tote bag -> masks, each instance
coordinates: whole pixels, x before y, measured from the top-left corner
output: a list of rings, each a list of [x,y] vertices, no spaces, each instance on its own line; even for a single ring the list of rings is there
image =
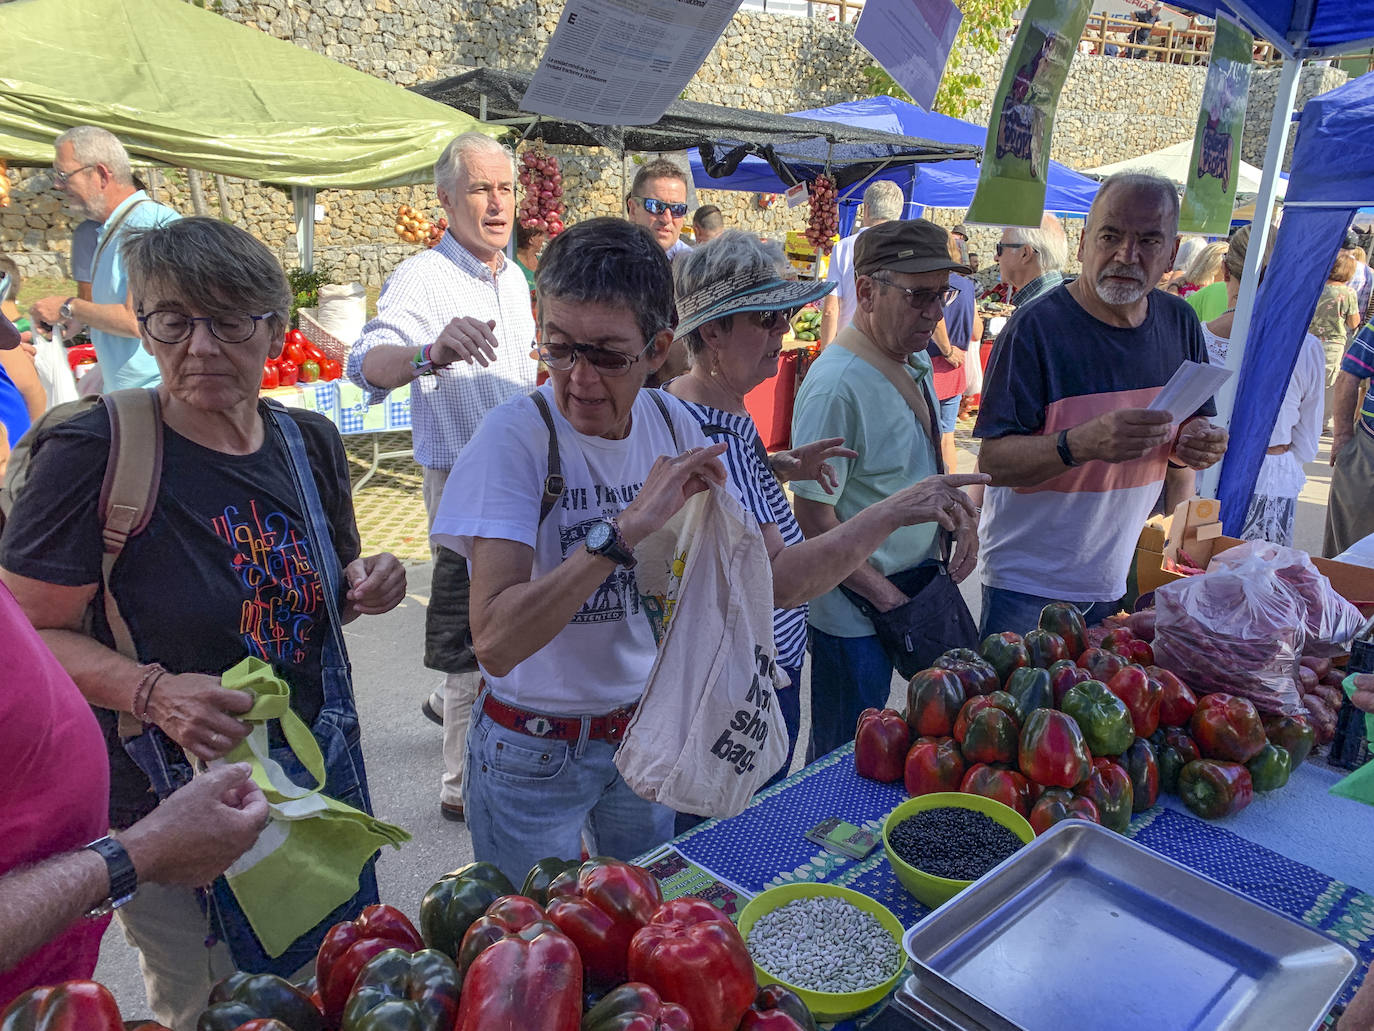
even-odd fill
[[[787,754],[786,728],[774,692],[789,683],[777,666],[774,641],[771,567],[757,523],[725,490],[715,487],[693,496],[668,525],[639,546],[636,573],[644,605],[654,621],[660,647],[639,706],[614,759],[619,770],[635,793],[683,812],[710,817],[728,817],[743,811],[755,791],[782,766]]]

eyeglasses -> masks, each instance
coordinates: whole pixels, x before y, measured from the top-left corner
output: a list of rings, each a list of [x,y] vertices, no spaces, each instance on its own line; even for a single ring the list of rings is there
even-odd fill
[[[874,281],[905,294],[907,304],[913,309],[919,311],[924,310],[936,304],[942,309],[948,306],[958,295],[959,291],[953,286],[938,290],[916,289],[901,287],[886,279],[882,279],[874,276]]]
[[[158,310],[145,314],[138,314],[137,320],[151,338],[157,342],[169,345],[182,343],[190,337],[196,323],[205,323],[214,337],[225,343],[239,343],[248,340],[254,333],[260,321],[275,316],[277,312],[268,312],[260,315],[236,314],[207,317],[195,317],[171,310]]]
[[[633,364],[637,362],[654,343],[651,339],[638,354],[632,355],[616,350],[588,344],[544,342],[536,345],[536,355],[550,370],[562,372],[571,370],[578,360],[587,361],[596,371],[604,376],[617,377],[625,375]]]
[[[60,188],[65,187],[70,178],[82,171],[98,167],[98,163],[84,165],[69,171],[63,171],[53,168],[50,174],[53,185]]]
[[[1024,243],[1006,243],[998,242],[995,246],[996,257],[1001,257],[1005,249],[1012,248],[1018,249],[1028,246]]]
[[[655,198],[644,198],[636,197],[636,199],[648,214],[655,215],[661,214],[666,211],[675,219],[685,218],[688,210],[688,203],[672,203],[664,202]]]
[[[795,309],[777,309],[775,310],[755,311],[746,314],[763,330],[773,330],[780,322],[787,324],[795,313]]]

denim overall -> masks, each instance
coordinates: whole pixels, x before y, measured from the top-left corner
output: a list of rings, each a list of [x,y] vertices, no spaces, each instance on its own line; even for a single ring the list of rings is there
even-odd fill
[[[322,583],[329,623],[321,658],[323,705],[311,729],[320,746],[326,769],[325,794],[370,814],[372,810],[360,746],[360,732],[337,601],[340,596],[340,565],[298,426],[275,402],[267,401],[266,422],[284,446],[308,528],[307,543]],[[337,922],[356,918],[364,906],[378,902],[374,856],[360,872],[358,892],[275,958],[266,955],[223,877],[218,878],[202,897],[207,909],[210,933],[229,946],[238,969],[288,977],[314,958],[325,934]],[[148,776],[159,799],[191,780],[192,770],[186,761],[170,761],[168,751],[157,738],[166,738],[158,729],[127,740],[124,747]],[[271,754],[293,781],[304,786],[314,786],[313,780],[278,734],[273,732]]]

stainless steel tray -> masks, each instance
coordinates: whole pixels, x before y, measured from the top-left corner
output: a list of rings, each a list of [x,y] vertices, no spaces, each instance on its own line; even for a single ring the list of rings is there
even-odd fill
[[[1287,917],[1095,824],[1072,819],[1058,824],[910,929],[903,940],[919,982],[988,1031],[1061,1031],[1065,1028],[1111,1028],[1115,1031],[1291,1031],[1318,1027],[1358,962],[1351,950]]]

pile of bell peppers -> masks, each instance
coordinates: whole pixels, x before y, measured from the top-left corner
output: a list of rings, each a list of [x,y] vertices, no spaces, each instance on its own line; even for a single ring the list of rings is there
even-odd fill
[[[286,334],[283,350],[277,357],[268,359],[264,366],[261,388],[265,390],[294,386],[298,383],[312,383],[318,381],[332,381],[342,378],[343,372],[341,364],[328,356],[317,347],[299,329],[291,329]]]

